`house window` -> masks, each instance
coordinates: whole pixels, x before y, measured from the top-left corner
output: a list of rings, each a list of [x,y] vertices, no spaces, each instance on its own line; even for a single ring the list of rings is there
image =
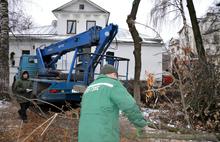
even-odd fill
[[[76,20],[67,20],[67,34],[76,34]]]
[[[86,30],[90,29],[91,27],[96,26],[96,21],[86,21]]]
[[[84,10],[84,4],[80,4],[79,7],[80,10]]]
[[[15,59],[14,58],[15,54],[16,53],[12,52],[10,54],[10,60],[12,67],[15,66]]]
[[[25,55],[23,54],[29,55],[30,54],[30,50],[22,50],[22,55]]]
[[[106,58],[107,63],[114,66],[114,61],[115,63],[114,56],[114,52],[107,51],[109,52],[106,52],[107,57]]]
[[[79,56],[79,61],[83,62],[81,61],[85,60],[83,61],[88,61],[90,59],[90,55],[85,53],[91,53],[91,48],[83,48],[85,49],[81,49],[83,50],[80,52],[84,54]]]

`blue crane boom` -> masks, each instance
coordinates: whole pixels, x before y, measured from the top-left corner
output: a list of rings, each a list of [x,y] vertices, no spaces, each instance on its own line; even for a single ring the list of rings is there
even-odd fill
[[[33,91],[33,95],[37,98],[45,101],[54,102],[64,102],[68,100],[75,101],[80,101],[81,96],[83,92],[81,91],[77,91],[76,87],[82,88],[82,86],[86,88],[94,79],[94,72],[98,64],[103,64],[104,59],[108,60],[105,54],[109,46],[116,35],[118,31],[118,25],[110,24],[104,28],[98,27],[100,26],[95,26],[84,32],[74,36],[68,38],[56,43],[50,45],[42,49],[37,47],[35,56],[27,55],[22,56],[20,62],[17,78],[22,71],[25,70],[29,72],[32,79],[34,83]],[[74,53],[70,68],[68,72],[67,76],[61,77],[63,75],[57,69],[56,64],[61,57],[71,51],[74,51]],[[129,59],[111,56],[111,60],[115,61],[115,67],[118,67],[118,61],[127,61],[127,67]],[[82,50],[96,46],[94,53],[89,53],[86,55]],[[29,62],[31,58],[37,59],[37,63],[34,64]],[[77,63],[80,57],[82,57],[81,63]],[[128,74],[126,72],[126,80]],[[87,56],[87,59],[84,58]]]
[[[50,68],[54,69],[54,66],[60,58],[63,55],[71,51],[77,50],[80,51],[79,49],[86,48],[90,48],[93,46],[97,46],[97,47],[94,53],[98,54],[102,54],[102,52],[104,53],[113,39],[117,33],[118,29],[117,25],[110,24],[110,25],[106,27],[103,30],[100,26],[95,26],[91,28],[87,31],[59,42],[50,45],[43,49],[37,48],[37,51],[36,49],[39,64],[38,65],[39,70],[44,73],[48,68]],[[94,60],[99,58],[97,56],[92,58],[94,59],[90,61],[90,67],[94,62],[98,62]],[[52,57],[55,56],[57,57]]]

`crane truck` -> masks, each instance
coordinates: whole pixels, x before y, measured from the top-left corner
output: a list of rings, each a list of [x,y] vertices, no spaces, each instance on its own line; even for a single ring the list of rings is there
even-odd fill
[[[81,97],[87,86],[94,80],[96,73],[96,69],[99,65],[100,68],[104,63],[108,63],[114,65],[118,70],[119,62],[125,62],[127,67],[126,72],[123,76],[124,76],[127,81],[128,73],[128,69],[129,59],[118,57],[106,55],[106,52],[112,41],[115,37],[118,31],[118,25],[110,24],[104,28],[99,26],[95,26],[84,32],[70,37],[61,41],[52,44],[43,48],[36,48],[36,55],[23,55],[21,56],[17,74],[16,73],[15,80],[20,78],[20,74],[24,71],[28,71],[30,78],[33,82],[33,87],[32,96],[37,99],[53,103],[60,102],[70,101],[79,102],[81,101]],[[73,52],[73,56],[72,58],[71,65],[67,73],[63,73],[63,72],[57,69],[57,63],[63,55],[65,55],[70,52]],[[96,47],[93,53],[85,53],[84,50],[92,47]]]

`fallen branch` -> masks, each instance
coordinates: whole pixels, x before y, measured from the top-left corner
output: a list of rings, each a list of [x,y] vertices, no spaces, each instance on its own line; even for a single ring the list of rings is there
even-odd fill
[[[41,134],[41,137],[45,132],[55,119],[56,118],[58,114],[56,113],[55,113],[52,119],[44,130]]]
[[[19,128],[19,133],[17,138],[17,142],[19,142],[20,135],[22,126],[23,126],[23,121],[21,121]]]
[[[205,141],[209,141],[218,142],[220,139],[220,134],[206,133],[189,134],[181,134],[166,132],[160,132],[157,131],[153,132],[149,132],[149,133],[147,132],[138,137],[138,138],[145,139],[153,138],[156,139],[168,139],[185,140],[192,140]]]
[[[38,99],[29,99],[32,101],[37,101],[50,105],[59,110],[63,113],[64,113],[66,112],[62,109],[53,104],[46,101],[45,101]]]
[[[38,99],[31,99],[21,96],[17,95],[17,97],[19,97],[31,102],[32,103],[35,105],[37,105],[36,102],[33,101],[40,101],[38,102],[44,103],[50,105],[64,113],[66,112],[62,109],[53,104],[46,101],[45,101]],[[40,108],[39,105],[38,108]],[[42,111],[41,108],[40,111]]]
[[[161,130],[166,130],[170,132],[174,132],[184,134],[194,134],[198,133],[198,132],[192,129],[184,128],[173,127],[167,126],[167,124],[162,123],[158,124],[154,123],[152,123],[148,125],[148,127],[156,129],[155,128],[155,127]]]
[[[24,142],[35,132],[45,124],[49,121],[54,118],[54,115],[48,119],[36,128],[25,138],[24,139],[22,142]]]

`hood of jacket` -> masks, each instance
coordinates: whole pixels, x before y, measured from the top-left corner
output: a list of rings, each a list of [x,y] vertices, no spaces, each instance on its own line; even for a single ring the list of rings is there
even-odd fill
[[[29,79],[29,75],[28,71],[22,71],[20,78],[23,80],[25,80]],[[25,79],[23,78],[23,74],[24,74],[27,73],[28,75],[27,79]]]

